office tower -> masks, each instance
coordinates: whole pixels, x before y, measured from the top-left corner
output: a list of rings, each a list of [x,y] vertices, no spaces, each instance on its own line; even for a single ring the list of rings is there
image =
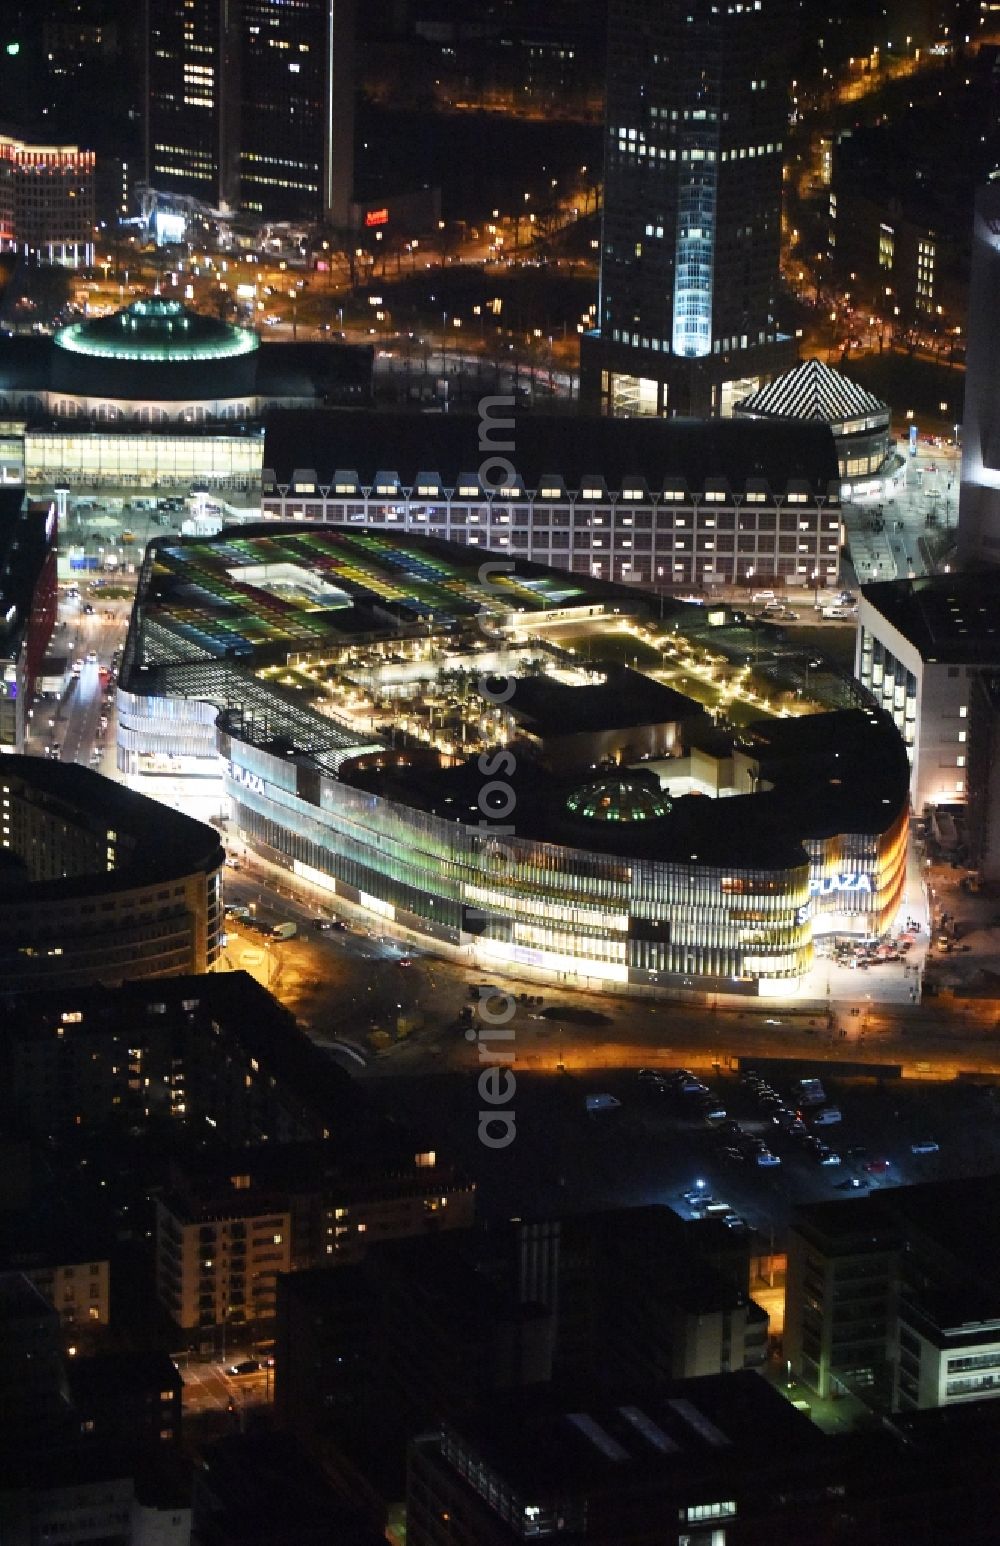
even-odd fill
[[[292,8],[281,0],[242,0],[242,100],[240,146],[241,207],[273,220],[318,221],[347,225],[353,178],[354,63],[353,58],[354,0],[301,0]]]
[[[959,553],[964,560],[1000,564],[1000,380],[996,366],[1000,338],[1000,180],[990,180],[976,195],[967,337],[961,480],[958,528]]]
[[[787,93],[782,57],[788,10],[783,0],[714,3],[710,0],[610,0],[604,208],[598,331],[582,339],[582,396],[607,413],[719,415],[794,360],[794,341],[780,336],[776,322],[783,143],[787,120]]]
[[[158,191],[190,196],[212,207],[244,210],[268,220],[347,223],[353,182],[353,127],[354,105],[353,0],[193,0],[146,0],[146,181]]]
[[[191,197],[216,209],[234,208],[238,197],[238,147],[239,78],[238,13],[234,0],[145,0],[146,77],[145,150],[145,181],[160,191]]]

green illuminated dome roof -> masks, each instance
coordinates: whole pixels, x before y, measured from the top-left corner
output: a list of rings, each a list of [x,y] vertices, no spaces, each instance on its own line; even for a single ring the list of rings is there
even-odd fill
[[[256,333],[191,311],[179,302],[158,295],[138,300],[110,316],[70,325],[58,331],[55,338],[56,347],[74,354],[109,360],[175,363],[224,360],[251,354],[260,347]]]
[[[657,820],[667,815],[671,809],[671,802],[662,793],[656,780],[637,775],[618,777],[611,775],[581,786],[570,794],[566,801],[566,807],[572,814],[590,821],[629,823]]]

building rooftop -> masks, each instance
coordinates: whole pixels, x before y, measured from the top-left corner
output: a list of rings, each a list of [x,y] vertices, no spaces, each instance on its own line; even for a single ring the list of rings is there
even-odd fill
[[[943,1270],[972,1290],[978,1282],[995,1283],[996,1273],[995,1241],[1000,1233],[1000,1175],[991,1175],[887,1188],[872,1194],[800,1207],[796,1212],[796,1221],[835,1246],[868,1237],[875,1248],[890,1248],[908,1236],[928,1244]]]
[[[137,300],[109,316],[91,319],[62,328],[55,335],[55,348],[94,358],[162,363],[160,364],[226,359],[255,352],[259,346],[258,334],[193,311],[177,301],[155,295]]]
[[[1000,593],[993,575],[987,571],[925,576],[912,580],[885,581],[863,586],[861,598],[912,644],[925,663],[951,664],[1000,665]]]
[[[0,1325],[17,1321],[42,1319],[48,1322],[54,1319],[56,1313],[51,1304],[34,1284],[19,1271],[2,1271],[0,1275]]]
[[[471,477],[476,482],[485,457],[508,457],[525,489],[538,490],[552,477],[574,492],[593,479],[615,492],[628,483],[645,484],[651,494],[661,492],[665,484],[701,491],[708,482],[726,481],[736,490],[757,479],[780,493],[795,482],[825,498],[839,483],[835,444],[826,424],[791,421],[652,419],[541,415],[504,406],[508,399],[498,398],[493,416],[454,414],[427,415],[345,409],[322,414],[275,410],[265,421],[264,486],[312,482],[327,486],[344,481],[338,474],[351,472],[362,487],[375,487],[381,473],[394,471],[403,487],[416,488],[425,472],[437,474],[448,489]]]
[[[256,394],[263,399],[315,399],[318,403],[367,402],[371,397],[375,350],[370,346],[325,342],[271,342],[263,339],[256,360]]]
[[[606,664],[588,669],[590,680],[573,683],[546,674],[518,676],[508,708],[518,725],[539,736],[559,736],[707,718],[704,708],[692,698],[642,673],[621,666]]]
[[[500,615],[593,603],[631,605],[628,590],[512,556],[498,558],[486,581],[481,573],[485,559],[475,548],[413,534],[309,526],[275,527],[269,524],[230,530],[213,539],[158,538],[147,547],[135,615],[139,623],[136,664],[258,656],[266,661],[340,642],[345,634],[374,630],[395,635],[402,625],[448,627],[460,621],[472,622],[483,610]],[[149,631],[155,630],[155,642],[147,647]]]
[[[908,801],[908,766],[902,741],[889,718],[873,711],[848,710],[785,720],[756,722],[748,727],[746,749],[751,757],[761,757],[764,776],[772,788],[718,800],[694,794],[664,802],[664,813],[638,822],[594,821],[567,803],[580,793],[581,777],[545,768],[523,757],[507,779],[516,800],[518,835],[624,856],[739,868],[745,866],[780,869],[807,865],[803,841],[853,830],[888,830]],[[414,754],[400,767],[384,756],[381,769],[370,756],[342,764],[341,777],[371,791],[476,826],[483,778],[474,759],[457,767],[441,768],[437,761]]]
[[[836,434],[857,427],[857,421],[880,420],[888,424],[889,410],[886,404],[843,374],[817,359],[810,359],[771,380],[768,384],[739,403],[735,412],[741,416],[759,418],[780,418],[819,422],[830,425]]]
[[[819,1456],[825,1437],[769,1383],[752,1371],[677,1380],[654,1391],[609,1395],[604,1389],[571,1393],[552,1387],[496,1398],[466,1418],[459,1432],[445,1434],[445,1453],[451,1447],[475,1454],[513,1490],[526,1499],[564,1491],[569,1494],[599,1494],[608,1490],[671,1489],[681,1484],[694,1500],[706,1476],[726,1475],[734,1484],[739,1473],[769,1466],[778,1458]]]
[[[195,1502],[198,1540],[210,1546],[297,1546],[304,1542],[350,1542],[352,1546],[384,1546],[384,1534],[372,1528],[344,1502],[320,1468],[289,1433],[267,1432],[234,1434],[218,1440],[202,1451],[196,1473]]]

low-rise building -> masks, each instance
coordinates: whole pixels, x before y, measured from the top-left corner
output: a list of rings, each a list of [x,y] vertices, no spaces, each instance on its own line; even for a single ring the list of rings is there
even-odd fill
[[[156,1275],[158,1296],[174,1321],[185,1330],[270,1322],[275,1312],[275,1282],[279,1273],[359,1260],[374,1243],[469,1227],[474,1217],[475,1186],[431,1151],[416,1149],[411,1135],[374,1121],[318,1144],[267,1144],[211,1158],[199,1169],[178,1170],[175,1186],[156,1198]]]
[[[970,708],[974,684],[979,676],[1000,670],[1000,605],[995,584],[988,572],[926,576],[913,580],[886,581],[862,587],[858,616],[855,669],[857,679],[894,721],[905,742],[911,769],[911,804],[918,814],[935,805],[966,805],[970,789]]]
[[[654,1540],[675,1543],[750,1541],[787,1538],[811,1542],[830,1505],[818,1480],[824,1473],[824,1435],[756,1373],[735,1374],[677,1381],[657,1391],[628,1387],[613,1394],[584,1389],[568,1397],[557,1391],[527,1392],[496,1399],[418,1438],[411,1447],[407,1502],[407,1538],[412,1546],[444,1546],[458,1540],[498,1546],[562,1533],[567,1542],[587,1541],[595,1546],[636,1546]]]
[[[904,462],[895,454],[891,432],[891,417],[888,405],[841,373],[817,359],[809,359],[779,376],[735,406],[734,416],[752,418],[787,418],[828,423],[835,440],[842,499],[889,494]]]
[[[416,532],[495,551],[498,557],[528,558],[580,575],[668,590],[771,583],[833,586],[840,581],[840,481],[834,440],[827,424],[804,421],[713,421],[558,417],[514,412],[513,398],[486,397],[479,416],[456,414],[420,417],[396,412],[271,413],[266,420],[261,513],[270,520],[306,520],[392,532]]]

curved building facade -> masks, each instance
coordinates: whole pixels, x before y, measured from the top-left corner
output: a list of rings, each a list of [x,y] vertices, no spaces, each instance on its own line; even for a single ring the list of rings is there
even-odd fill
[[[902,466],[902,460],[894,455],[890,409],[884,402],[840,372],[813,358],[778,376],[734,407],[736,417],[758,419],[795,419],[828,424],[834,438],[844,499],[879,495],[890,489]]]
[[[0,759],[0,990],[45,987],[206,972],[214,967],[221,951],[223,850],[214,829],[78,766],[13,755]]]
[[[50,390],[75,397],[140,401],[151,395],[162,401],[242,401],[254,395],[255,356],[260,344],[255,333],[188,310],[182,303],[156,295],[136,301],[113,315],[67,326],[56,332]]]
[[[648,788],[637,798],[632,773],[570,790],[536,765],[503,782],[511,819],[483,819],[482,787],[490,785],[473,765],[422,777],[411,761],[395,766],[378,753],[341,763],[336,775],[304,769],[286,754],[246,739],[239,712],[222,714],[217,727],[229,799],[239,833],[257,852],[320,889],[429,944],[456,947],[470,963],[598,987],[685,987],[716,991],[768,992],[792,989],[812,966],[814,938],[842,930],[875,937],[890,927],[901,904],[905,875],[907,824],[905,771],[900,764],[889,775],[896,794],[883,825],[859,809],[857,831],[822,832],[823,816],[777,810],[788,798],[785,788],[716,802],[690,796],[673,805]],[[868,719],[873,741],[890,739],[885,723]]]
[[[339,778],[318,777],[318,791],[300,792],[294,763],[233,736],[233,720],[224,714],[219,721],[220,750],[226,761],[226,786],[240,834],[275,862],[390,925],[437,945],[456,946],[471,963],[595,987],[655,985],[758,989],[773,981],[798,979],[811,963],[808,860],[803,852],[745,860],[737,853],[730,864],[656,857],[655,835],[645,825],[641,835],[648,857],[640,857],[623,826],[616,824],[614,845],[607,844],[607,823],[581,821],[574,834],[559,831],[559,840],[506,831],[504,823],[465,822],[406,801],[405,777],[378,794],[364,764],[343,766]],[[517,806],[539,793],[537,769]]]

